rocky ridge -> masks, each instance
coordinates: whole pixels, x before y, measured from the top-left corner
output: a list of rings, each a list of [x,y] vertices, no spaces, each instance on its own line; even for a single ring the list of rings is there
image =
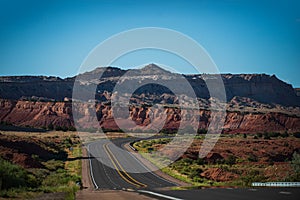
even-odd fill
[[[114,89],[117,84],[129,85],[134,81],[145,81],[161,79],[167,84],[178,84],[180,78],[184,77],[192,87],[196,94],[200,109],[194,116],[199,116],[200,122],[194,117],[189,120],[190,124],[198,125],[199,129],[206,129],[210,121],[210,103],[215,100],[211,98],[206,85],[206,81],[211,81],[218,75],[182,75],[169,72],[160,68],[153,63],[141,69],[123,70],[115,67],[99,68],[71,78],[62,79],[55,77],[34,76],[0,77],[0,121],[19,126],[42,127],[74,127],[71,97],[74,83],[79,85],[81,95],[86,97],[85,93],[91,88],[96,88],[94,99],[77,99],[78,103],[86,101],[90,103],[83,103],[80,109],[74,111],[81,121],[90,121],[87,117],[92,115],[91,113],[96,111],[98,120],[102,128],[112,130],[119,130],[112,115],[111,102],[114,93]],[[223,132],[235,133],[272,132],[295,132],[300,131],[300,108],[299,97],[292,86],[280,80],[275,75],[255,74],[221,74],[224,83],[227,99],[226,105],[227,113]],[[121,95],[130,96],[129,108],[130,112],[130,117],[142,129],[151,122],[150,116],[154,114],[157,120],[162,119],[163,115],[167,115],[164,129],[173,129],[179,126],[182,117],[187,116],[187,111],[192,101],[188,94],[184,94],[184,87],[181,94],[185,108],[177,109],[178,97],[168,88],[158,84],[148,84],[135,90],[132,95],[125,92]],[[164,111],[149,109],[155,104],[164,106]],[[83,128],[92,127],[88,123]]]

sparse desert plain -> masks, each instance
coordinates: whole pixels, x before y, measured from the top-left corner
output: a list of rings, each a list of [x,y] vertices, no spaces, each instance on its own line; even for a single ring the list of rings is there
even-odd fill
[[[300,139],[298,134],[291,135],[285,134],[257,134],[239,134],[235,135],[229,134],[223,134],[216,144],[213,149],[205,158],[198,158],[200,147],[203,142],[205,135],[197,135],[191,146],[179,159],[172,164],[162,170],[171,176],[192,184],[196,188],[216,186],[214,187],[250,187],[252,182],[273,182],[295,181],[299,180],[299,154],[295,153],[299,151],[300,147]],[[141,152],[157,151],[159,149],[164,147],[172,139],[168,139],[143,140],[132,145]],[[172,151],[166,154],[172,154]]]
[[[226,101],[222,102],[210,96],[204,80],[214,80],[217,75],[185,75],[196,94],[197,107],[193,105],[194,99],[183,89],[178,97],[167,88],[156,84],[148,84],[129,94],[125,91],[119,93],[119,107],[112,104],[114,96],[113,88],[125,73],[132,73],[122,84],[136,80],[153,81],[159,74],[164,83],[175,84],[180,82],[179,75],[165,70],[154,64],[150,64],[143,68],[125,70],[114,67],[104,67],[69,78],[38,76],[22,76],[0,77],[0,169],[1,173],[0,182],[0,198],[75,199],[77,190],[81,199],[91,191],[98,192],[104,190],[124,190],[137,191],[142,187],[151,190],[162,189],[172,191],[218,187],[236,187],[243,188],[250,187],[253,182],[285,181],[300,181],[300,155],[300,121],[299,94],[295,88],[279,79],[275,75],[257,74],[221,74],[225,87]],[[115,140],[121,149],[127,144],[131,144],[143,156],[155,165],[157,160],[146,156],[145,152],[153,152],[165,146],[178,131],[181,125],[184,134],[195,134],[192,144],[171,164],[163,168],[155,175],[148,173],[139,176],[135,174],[121,173],[122,165],[126,165],[126,159],[121,162],[123,154],[117,155],[118,151],[101,139]],[[213,117],[211,107],[215,102],[218,106],[215,111],[220,112],[219,108],[224,107],[224,121],[220,137],[213,149],[203,158],[197,157]],[[80,99],[72,99],[72,87],[75,83],[79,86]],[[111,162],[118,169],[113,169],[94,159],[97,156]],[[125,151],[124,155],[139,167],[144,168],[143,164]],[[92,99],[86,99],[91,86],[98,87]],[[129,113],[122,119],[115,118],[115,113],[122,113],[124,106]],[[126,105],[120,100],[129,96],[129,101]],[[152,135],[158,135],[152,140],[143,140]],[[91,152],[87,151],[89,144],[93,144]],[[97,73],[102,73],[105,75],[99,79]],[[164,153],[172,156],[173,150]],[[179,97],[182,99],[181,107],[178,102]],[[147,185],[150,178],[154,183]],[[179,184],[173,184],[174,177]],[[166,176],[168,180],[158,178]],[[128,121],[135,125],[130,127]],[[113,195],[124,195],[118,192]]]
[[[41,199],[74,199],[76,191],[80,189],[81,181],[81,145],[77,135],[72,132],[64,132],[58,131],[46,132],[22,132],[0,131],[0,167],[1,175],[0,184],[1,190],[0,194],[2,198],[7,198],[30,199],[34,198]]]

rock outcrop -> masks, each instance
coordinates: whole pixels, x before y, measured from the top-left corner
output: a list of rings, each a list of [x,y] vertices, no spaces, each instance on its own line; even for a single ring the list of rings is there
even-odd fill
[[[72,102],[36,102],[28,101],[6,100],[0,100],[0,121],[18,126],[41,127],[47,127],[51,126],[56,127],[73,127],[74,125],[72,109]],[[229,133],[283,132],[287,132],[291,133],[300,131],[300,117],[296,115],[288,114],[280,112],[259,112],[227,111],[227,114],[224,126],[224,132]],[[157,124],[160,120],[166,119],[162,127],[167,130],[173,130],[178,128],[181,122],[181,117],[191,117],[188,119],[189,123],[185,126],[192,125],[197,126],[198,122],[196,115],[188,115],[188,111],[183,109],[179,110],[175,108],[164,108],[164,110],[158,109],[151,109],[133,106],[129,108],[130,114],[129,119],[134,121],[142,131],[151,121],[150,116],[154,115]],[[99,125],[103,128],[111,130],[119,130],[119,128],[115,122],[112,110],[110,105],[98,104],[91,103],[89,104],[85,104],[78,110],[73,111],[78,117],[77,119],[83,122],[84,126],[79,128],[99,128]],[[206,129],[210,121],[210,110],[201,110],[198,112],[199,122],[199,129]],[[97,119],[90,119],[94,112],[98,113],[96,114]],[[99,124],[89,123],[94,121],[98,120]]]
[[[115,67],[99,68],[71,78],[61,79],[56,77],[34,76],[24,76],[0,77],[0,121],[18,126],[43,127],[74,127],[73,115],[76,115],[76,120],[84,122],[84,126],[78,128],[98,128],[99,123],[104,129],[115,130],[119,129],[115,121],[111,107],[112,99],[116,93],[114,89],[116,85],[127,85],[118,98],[118,103],[122,103],[122,99],[129,96],[130,101],[128,107],[130,111],[130,118],[142,129],[151,123],[151,114],[158,123],[165,123],[161,126],[165,129],[177,129],[184,118],[188,123],[183,126],[194,125],[201,129],[206,129],[210,122],[210,106],[216,99],[210,97],[206,82],[215,80],[218,75],[181,75],[164,70],[153,64],[151,64],[141,69],[123,70]],[[300,131],[300,98],[297,91],[290,85],[280,80],[276,77],[263,74],[223,74],[222,77],[225,87],[228,102],[220,102],[226,106],[227,111],[224,128],[224,132],[235,133],[272,132],[295,132]],[[196,113],[188,113],[194,100],[180,83],[184,77],[195,92],[200,108]],[[78,86],[80,95],[85,99],[77,99],[73,97],[73,102],[83,105],[72,109],[72,95],[74,84]],[[176,85],[181,92],[179,96],[174,94],[172,90],[164,85],[156,84],[158,78],[168,85]],[[129,94],[125,92],[136,82],[142,82],[152,81]],[[161,105],[164,109],[149,108],[154,105]],[[179,98],[185,107],[178,109]],[[97,120],[97,125],[91,122]],[[96,115],[91,114],[96,111]],[[93,96],[89,95],[92,91]]]

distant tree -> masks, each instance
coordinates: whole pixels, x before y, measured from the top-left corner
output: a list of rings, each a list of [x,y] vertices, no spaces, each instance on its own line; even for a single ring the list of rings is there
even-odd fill
[[[280,133],[276,132],[270,132],[269,134],[268,132],[269,137],[276,137],[280,136]]]
[[[57,131],[61,131],[62,129],[62,127],[60,126],[56,126],[55,129]]]
[[[70,131],[76,131],[76,128],[73,126],[71,126],[67,129]]]
[[[207,130],[205,129],[198,129],[197,132],[199,134],[206,134],[207,132]]]
[[[243,137],[243,138],[247,138],[247,136],[244,132]]]
[[[289,136],[290,135],[286,132],[284,133],[282,133],[281,136],[283,138],[285,138]]]
[[[293,133],[293,136],[297,138],[300,138],[300,132],[295,132],[297,133]]]
[[[260,138],[262,138],[263,134],[261,133],[257,133],[257,137]]]
[[[53,130],[54,128],[53,124],[51,122],[47,127],[48,130]]]
[[[268,133],[264,133],[264,139],[271,139],[269,134]]]

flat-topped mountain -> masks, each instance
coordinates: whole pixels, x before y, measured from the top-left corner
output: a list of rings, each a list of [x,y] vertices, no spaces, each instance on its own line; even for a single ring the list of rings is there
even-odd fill
[[[63,101],[66,97],[71,99],[73,86],[75,79],[98,84],[98,88],[96,92],[98,96],[106,92],[111,93],[121,76],[126,76],[129,82],[132,79],[153,79],[159,77],[164,79],[168,84],[177,83],[182,76],[178,74],[170,72],[161,68],[154,64],[150,64],[140,69],[135,69],[125,70],[114,67],[99,67],[92,71],[81,74],[76,77],[62,79],[58,77],[34,76],[8,76],[0,77],[0,98],[17,100],[25,97],[29,98],[33,96],[51,99],[58,101]],[[221,74],[225,87],[228,103],[235,97],[246,97],[262,103],[271,104],[278,104],[286,106],[300,106],[300,102],[299,91],[294,89],[291,85],[284,82],[279,79],[274,75],[258,74]],[[183,75],[192,87],[197,97],[203,99],[209,99],[210,96],[204,80],[204,75],[200,74],[195,74],[191,75]],[[140,92],[151,91],[160,95],[165,93],[170,95],[170,89],[163,87],[159,87],[151,85],[147,85],[139,90]],[[216,75],[205,74],[205,80],[211,79],[213,80]]]
[[[141,128],[151,123],[150,112],[160,120],[166,113],[167,117],[163,129],[170,130],[178,128],[182,117],[190,116],[187,126],[193,124],[201,130],[208,128],[210,120],[210,102],[217,100],[210,97],[206,82],[215,80],[218,75],[202,74],[182,75],[170,72],[161,68],[154,64],[150,64],[140,69],[125,70],[114,67],[104,67],[69,78],[63,79],[57,77],[35,76],[10,76],[0,77],[0,122],[6,124],[12,124],[16,126],[43,127],[58,127],[73,128],[74,124],[73,117],[74,113],[83,121],[88,121],[82,129],[93,128],[97,129],[99,125],[89,124],[90,116],[96,117],[101,127],[110,130],[119,130],[112,113],[111,101],[116,85],[125,85],[130,89],[137,82],[143,84],[131,94],[124,93],[121,97],[130,96],[130,117]],[[292,133],[300,131],[300,112],[299,89],[294,89],[291,85],[279,80],[275,75],[257,74],[222,74],[227,100],[226,108],[227,113],[223,131],[231,133],[280,132]],[[183,85],[185,79],[195,93],[201,109],[192,115],[188,114],[192,100]],[[73,107],[71,102],[74,84],[80,88],[80,95],[91,103],[83,104],[81,99],[74,99],[74,103],[82,104],[79,110]],[[178,98],[167,85],[174,85],[179,88],[181,98],[185,107],[179,110],[173,104],[177,104]],[[155,104],[161,104],[166,111],[162,112],[158,109],[149,110],[147,106]],[[150,81],[151,84],[142,85]],[[199,122],[196,116],[201,117]],[[88,95],[91,91],[93,95]],[[96,116],[92,114],[96,111]]]

